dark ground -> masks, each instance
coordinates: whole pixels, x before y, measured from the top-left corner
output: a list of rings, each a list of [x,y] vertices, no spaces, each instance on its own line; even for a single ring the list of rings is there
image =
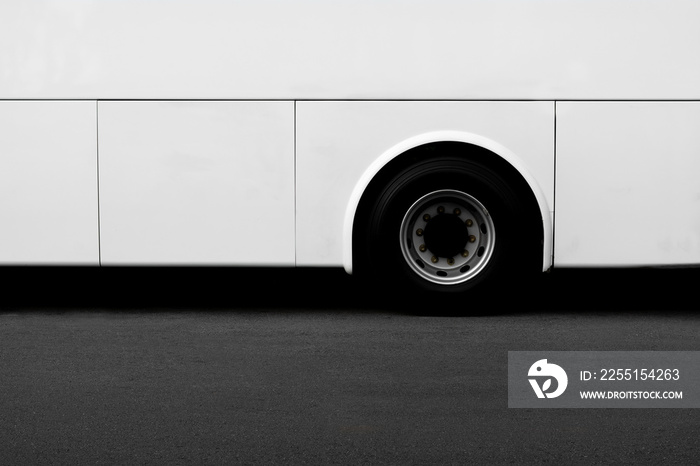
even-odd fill
[[[173,269],[1,269],[4,299],[0,305],[0,464],[495,464],[566,463],[693,464],[700,455],[700,412],[692,409],[507,409],[507,351],[526,350],[700,350],[700,308],[695,287],[700,278],[700,270],[554,270],[529,294],[513,293],[506,306],[494,315],[453,316],[439,311],[447,305],[439,301],[418,307],[415,300],[373,295],[341,270]]]

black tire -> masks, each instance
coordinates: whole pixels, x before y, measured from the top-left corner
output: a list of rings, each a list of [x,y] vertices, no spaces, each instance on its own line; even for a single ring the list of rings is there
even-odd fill
[[[460,156],[446,156],[416,162],[381,181],[365,205],[367,214],[356,236],[359,247],[359,270],[369,275],[381,286],[389,285],[403,295],[406,290],[411,296],[417,291],[430,294],[471,292],[481,296],[497,288],[509,289],[533,274],[541,264],[542,220],[538,210],[533,212],[533,197],[523,180],[512,176],[505,176],[488,164]]]

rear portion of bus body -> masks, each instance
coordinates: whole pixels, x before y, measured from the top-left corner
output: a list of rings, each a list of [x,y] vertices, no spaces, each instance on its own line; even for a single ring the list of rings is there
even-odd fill
[[[693,178],[700,165],[700,57],[699,3],[691,1],[594,1],[581,2],[478,0],[324,2],[320,0],[196,1],[9,0],[0,4],[0,264],[337,266],[407,280],[430,290],[460,290],[499,280],[502,270],[545,270],[552,266],[700,265],[700,186]]]

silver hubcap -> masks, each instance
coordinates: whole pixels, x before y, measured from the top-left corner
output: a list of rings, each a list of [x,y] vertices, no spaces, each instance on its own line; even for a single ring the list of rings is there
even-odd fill
[[[441,190],[427,194],[414,203],[403,218],[400,230],[401,251],[410,268],[421,277],[434,283],[448,285],[462,283],[472,278],[481,272],[492,256],[495,240],[495,231],[492,219],[485,207],[477,200],[464,192],[453,190]]]

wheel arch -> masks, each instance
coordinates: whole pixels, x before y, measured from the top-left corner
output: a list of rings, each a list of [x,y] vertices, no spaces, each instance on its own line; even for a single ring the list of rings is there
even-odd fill
[[[402,141],[384,152],[369,165],[356,184],[349,199],[345,214],[343,229],[343,266],[347,273],[354,273],[354,233],[363,213],[361,207],[363,201],[376,185],[380,185],[384,174],[389,175],[411,161],[410,154],[414,154],[420,148],[436,147],[440,144],[464,145],[463,152],[471,156],[488,157],[489,163],[498,164],[510,172],[503,175],[516,175],[526,184],[536,203],[542,220],[542,271],[548,270],[552,265],[553,233],[552,210],[541,187],[522,159],[506,147],[488,138],[477,134],[455,131],[441,131],[422,134]]]

